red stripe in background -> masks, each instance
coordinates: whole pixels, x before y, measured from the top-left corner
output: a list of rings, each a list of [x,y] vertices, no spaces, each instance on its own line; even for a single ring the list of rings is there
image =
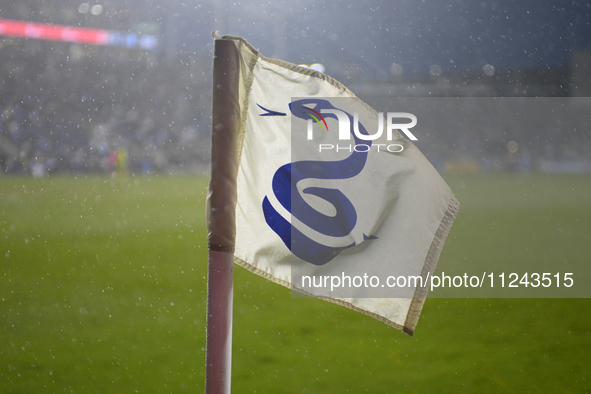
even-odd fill
[[[71,42],[95,45],[107,45],[109,42],[109,31],[105,30],[67,26],[37,23],[0,19],[0,35],[46,40],[57,41]]]

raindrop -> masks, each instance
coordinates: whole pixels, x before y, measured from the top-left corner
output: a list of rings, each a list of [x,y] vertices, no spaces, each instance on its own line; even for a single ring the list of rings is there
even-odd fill
[[[483,73],[487,76],[491,76],[495,74],[495,70],[494,66],[490,65],[491,64],[487,64],[482,67]]]
[[[78,12],[84,14],[88,13],[89,9],[90,8],[88,3],[81,3],[78,8]]]
[[[431,75],[436,77],[441,76],[442,72],[442,70],[440,66],[438,65],[431,65],[429,70]]]

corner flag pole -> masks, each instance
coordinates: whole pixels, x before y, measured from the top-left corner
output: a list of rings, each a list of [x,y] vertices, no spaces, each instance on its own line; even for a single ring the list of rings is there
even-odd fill
[[[233,298],[233,264],[235,240],[235,211],[237,195],[236,181],[238,165],[237,138],[240,121],[239,88],[239,44],[233,40],[216,39],[214,49],[213,76],[211,175],[207,199],[208,259],[208,287],[205,394],[229,394],[231,385],[232,310]]]

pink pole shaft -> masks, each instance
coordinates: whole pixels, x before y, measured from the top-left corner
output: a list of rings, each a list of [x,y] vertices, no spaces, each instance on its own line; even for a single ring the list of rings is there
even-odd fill
[[[232,336],[233,276],[233,253],[218,252],[210,250],[209,255],[207,322],[206,369],[206,379],[205,390],[206,394],[229,394],[231,386],[231,358]]]
[[[232,311],[233,301],[233,263],[235,240],[235,211],[237,195],[236,179],[238,166],[237,139],[240,122],[239,87],[240,55],[237,43],[232,40],[215,39],[214,51],[212,118],[212,134],[211,177],[207,204],[209,257],[208,262],[208,287],[205,394],[229,394],[231,386]]]

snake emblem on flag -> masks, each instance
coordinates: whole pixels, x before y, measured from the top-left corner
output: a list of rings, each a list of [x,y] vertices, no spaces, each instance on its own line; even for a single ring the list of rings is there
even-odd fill
[[[272,180],[272,190],[278,202],[296,219],[304,225],[319,233],[332,237],[345,237],[350,234],[357,222],[357,211],[347,196],[339,189],[324,187],[306,187],[300,192],[297,185],[300,181],[311,178],[325,180],[352,178],[360,174],[365,166],[368,152],[353,150],[349,156],[342,160],[330,161],[306,160],[291,162],[280,167],[275,173]],[[266,222],[296,257],[315,265],[323,265],[334,259],[340,252],[355,246],[355,242],[345,246],[338,247],[326,245],[309,237],[286,219],[274,208],[267,196],[264,197],[262,206]],[[357,143],[364,143],[371,146],[371,141],[363,141],[353,132],[354,116],[332,105],[328,100],[310,98],[291,102],[289,106],[292,115],[303,120],[315,119],[320,125],[319,116],[328,130],[324,117],[338,119],[337,111],[349,118],[349,131]],[[315,196],[324,200],[332,205],[336,211],[336,215],[328,215],[317,210],[308,203],[301,193]],[[367,129],[358,122],[359,132],[364,135],[368,135]],[[363,234],[365,240],[377,238]]]

